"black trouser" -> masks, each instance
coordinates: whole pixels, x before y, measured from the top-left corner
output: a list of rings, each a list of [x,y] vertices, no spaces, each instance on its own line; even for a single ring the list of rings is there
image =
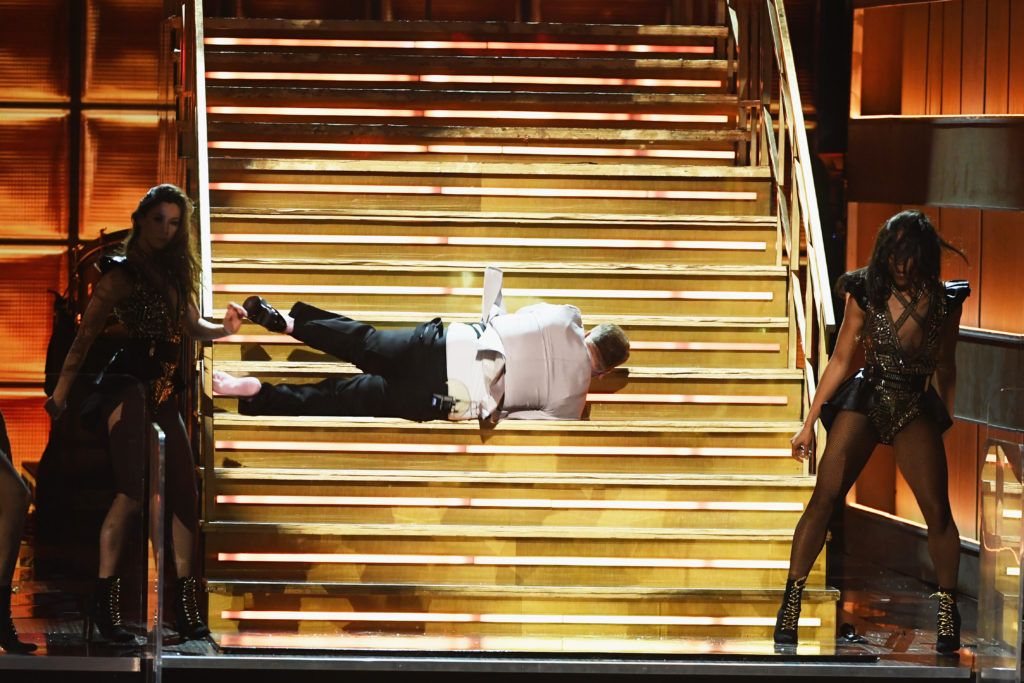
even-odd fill
[[[299,302],[292,307],[290,314],[294,321],[292,336],[309,346],[356,365],[365,374],[343,379],[329,378],[315,384],[263,384],[259,394],[239,402],[239,411],[244,414],[399,417],[412,420],[440,419],[446,416],[430,404],[433,394],[447,394],[447,377],[444,328],[439,318],[412,328],[379,331],[370,325]]]

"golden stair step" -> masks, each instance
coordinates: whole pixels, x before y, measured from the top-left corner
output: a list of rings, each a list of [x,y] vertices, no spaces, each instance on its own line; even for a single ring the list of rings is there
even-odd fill
[[[689,318],[644,319],[637,316],[615,317],[601,317],[587,314],[587,324],[614,322],[623,327],[631,342],[630,365],[638,367],[774,368],[784,368],[788,362],[789,327],[785,319],[757,318]],[[278,361],[311,362],[333,360],[330,356],[306,346],[289,335],[273,334],[256,325],[246,322],[238,334],[213,341],[213,358],[216,363],[227,361]],[[433,317],[432,312],[387,312],[368,311],[360,313],[358,317],[381,330],[418,324]],[[445,322],[477,322],[479,317],[464,313],[445,315]]]
[[[568,527],[517,527],[468,525],[257,523],[209,522],[205,524],[208,577],[214,578],[255,578],[280,580],[456,583],[679,586],[755,588],[784,584],[788,565],[791,530],[754,529],[725,532],[720,530]],[[808,585],[823,586],[823,558],[818,558],[811,572]]]
[[[803,466],[791,458],[789,439],[800,427],[799,422],[681,421],[626,420],[558,421],[502,421],[494,429],[483,430],[475,423],[443,422],[418,423],[388,418],[370,418],[245,416],[229,413],[213,415],[215,434],[214,467],[297,467],[351,469],[376,469],[375,463],[387,462],[391,469],[552,473],[579,473],[720,474],[733,473],[773,475],[803,474]]]
[[[619,477],[597,474],[565,475],[497,474],[485,472],[399,472],[388,470],[340,470],[268,468],[219,468],[206,484],[213,489],[214,508],[207,508],[206,518],[217,521],[343,522],[391,523],[500,524],[511,525],[685,527],[724,528],[778,528],[795,525],[814,484],[814,477],[772,478],[766,477],[700,478],[660,477]]]
[[[595,419],[635,418],[640,419],[749,419],[782,420],[799,418],[803,391],[803,376],[801,370],[775,369],[636,368],[620,368],[591,382],[585,415]],[[358,369],[347,363],[325,361],[313,362],[280,362],[240,361],[218,363],[216,368],[234,375],[256,376],[265,381],[298,383],[317,382],[327,378],[345,378],[360,374]],[[215,405],[228,408],[236,403],[235,399],[217,398]]]
[[[504,270],[504,300],[507,311],[543,301],[574,304],[582,309],[585,319],[590,315],[656,314],[667,316],[717,315],[722,316],[782,316],[787,310],[787,270],[780,266],[660,266],[621,264],[495,263],[489,263]],[[395,260],[334,261],[275,258],[218,260],[213,264],[215,309],[223,309],[228,301],[261,292],[272,305],[287,308],[297,299],[328,310],[343,310],[357,318],[360,310],[431,310],[435,315],[478,309],[482,290],[483,269],[478,262],[415,262]]]
[[[374,37],[414,38],[428,40],[451,36],[472,40],[500,38],[535,39],[543,42],[565,40],[576,43],[582,37],[594,38],[599,37],[610,42],[632,42],[675,46],[680,39],[716,39],[728,37],[728,28],[721,26],[661,24],[645,25],[530,22],[406,21],[329,20],[323,19],[312,22],[306,20],[270,18],[227,18],[207,17],[204,22],[206,36],[234,36],[257,35],[281,38],[298,35],[312,37],[330,36],[363,38]]]
[[[211,627],[221,632],[290,627],[304,633],[341,633],[346,625],[357,624],[362,628],[384,632],[407,631],[440,635],[527,634],[531,636],[564,634],[599,635],[641,638],[680,636],[740,637],[769,638],[782,591],[656,589],[624,586],[611,588],[589,587],[476,586],[285,583],[281,582],[211,581]],[[836,590],[827,588],[806,590],[800,627],[803,637],[829,639],[834,638]]]

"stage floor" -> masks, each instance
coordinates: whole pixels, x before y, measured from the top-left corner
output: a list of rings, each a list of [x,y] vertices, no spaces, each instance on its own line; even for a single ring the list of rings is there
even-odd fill
[[[957,656],[938,656],[934,650],[934,601],[929,599],[930,587],[913,579],[846,557],[838,624],[852,626],[855,637],[826,642],[803,641],[797,649],[777,649],[769,640],[677,639],[658,641],[587,639],[462,638],[448,643],[433,637],[390,639],[385,636],[352,634],[349,648],[315,649],[315,641],[282,642],[277,649],[220,648],[210,642],[182,642],[166,639],[162,664],[166,680],[193,680],[201,672],[216,673],[218,681],[251,680],[288,671],[443,672],[458,676],[487,673],[516,675],[664,675],[716,677],[772,677],[946,680],[973,678],[979,651],[989,657],[1006,655],[999,648],[977,641],[977,602],[961,597],[964,647]],[[40,644],[40,650],[32,656],[0,655],[0,671],[77,671],[129,676],[150,666],[142,650],[84,643],[81,633],[81,619],[69,613],[63,618],[19,618],[16,623],[25,638]]]

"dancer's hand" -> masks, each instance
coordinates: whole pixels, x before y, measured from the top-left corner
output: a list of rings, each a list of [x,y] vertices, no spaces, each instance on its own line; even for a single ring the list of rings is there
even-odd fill
[[[66,408],[66,401],[62,401],[59,403],[55,401],[54,397],[50,396],[44,404],[44,408],[52,420],[56,421],[62,415]]]
[[[808,458],[815,450],[815,436],[813,426],[805,423],[801,430],[794,435],[791,440],[792,452],[792,457],[798,461],[802,461]]]
[[[223,324],[225,331],[228,335],[236,334],[240,329],[243,319],[247,317],[245,309],[241,306],[231,301],[228,306],[223,317]]]

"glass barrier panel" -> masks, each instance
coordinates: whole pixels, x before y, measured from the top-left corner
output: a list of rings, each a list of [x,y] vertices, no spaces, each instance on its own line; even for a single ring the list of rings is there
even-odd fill
[[[994,395],[989,405],[988,421],[981,429],[984,459],[979,480],[981,508],[979,613],[978,622],[978,671],[981,680],[1021,680],[1021,568],[1024,498],[1022,475],[1024,463],[1024,388],[1003,388]]]
[[[101,673],[147,672],[147,680],[159,681],[159,624],[163,550],[163,434],[151,422],[149,388],[133,377],[108,373],[82,373],[73,386],[65,409],[49,423],[49,436],[41,453],[19,454],[21,460],[34,466],[23,469],[34,498],[14,580],[13,617],[23,640],[38,645],[31,668],[42,670],[64,668]],[[0,671],[13,665],[13,658],[0,656]],[[78,660],[72,665],[58,661],[69,657]]]

